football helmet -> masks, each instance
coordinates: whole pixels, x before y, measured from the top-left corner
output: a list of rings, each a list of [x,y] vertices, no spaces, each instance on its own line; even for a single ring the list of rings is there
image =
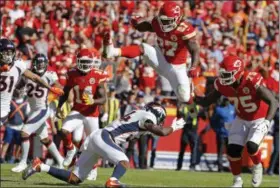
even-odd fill
[[[222,85],[230,85],[232,84],[241,78],[244,72],[244,63],[238,56],[232,55],[228,55],[230,56],[226,56],[220,65],[219,76],[219,80]]]
[[[16,51],[15,46],[13,42],[5,38],[1,38],[3,39],[0,39],[0,64],[1,66],[5,64],[11,66],[13,65],[15,59]]]
[[[165,2],[160,9],[159,14],[157,17],[158,21],[162,31],[165,32],[169,32],[175,29],[179,24],[182,17],[182,14],[180,6],[177,3],[173,2]]]
[[[154,102],[149,102],[151,103],[146,104],[144,108],[145,108],[145,110],[150,112],[154,114],[157,119],[157,125],[162,126],[166,117],[166,110],[163,106],[158,103]]]
[[[101,64],[101,58],[100,53],[96,50],[82,49],[78,52],[77,57],[77,69],[84,73],[87,73],[94,68],[100,68]]]
[[[41,76],[42,75],[47,71],[48,64],[48,60],[46,56],[43,54],[39,53],[37,54],[36,54],[32,61],[31,69],[33,73],[34,73]]]

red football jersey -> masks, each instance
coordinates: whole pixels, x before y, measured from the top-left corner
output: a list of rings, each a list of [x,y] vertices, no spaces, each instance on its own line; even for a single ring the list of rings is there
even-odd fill
[[[99,115],[99,106],[97,105],[87,105],[83,102],[82,97],[84,93],[88,94],[90,97],[97,98],[96,93],[96,91],[100,83],[107,81],[108,75],[107,73],[101,70],[97,69],[93,69],[88,73],[84,75],[79,71],[76,69],[71,69],[68,73],[68,77],[66,85],[68,87],[73,88],[74,94],[74,105],[72,109],[79,112],[85,116],[98,117]]]
[[[157,40],[158,46],[159,46],[167,61],[168,62],[172,64],[183,64],[187,62],[187,60],[188,50],[186,46],[185,41],[195,36],[196,34],[195,28],[189,23],[185,21],[180,22],[179,26],[175,29],[171,31],[166,33],[162,32],[161,28],[157,19],[157,17],[154,17],[151,23],[153,28],[157,36]]]
[[[236,89],[230,86],[221,85],[221,84],[217,78],[214,83],[215,89],[225,96],[228,97],[229,100],[235,104],[236,112],[238,116],[239,117],[244,120],[250,121],[255,120],[261,118],[265,118],[267,114],[268,109],[268,105],[262,100],[260,98],[257,94],[257,88],[262,85],[264,85],[264,81],[262,76],[258,73],[256,72],[246,71],[243,76],[243,80],[241,82],[240,86]]]

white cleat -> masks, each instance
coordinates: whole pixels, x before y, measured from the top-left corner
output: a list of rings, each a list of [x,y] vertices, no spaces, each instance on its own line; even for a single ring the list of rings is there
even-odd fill
[[[253,177],[252,178],[252,186],[255,187],[259,187],[261,185],[263,176],[263,167],[261,163],[258,163],[260,164],[254,166],[252,170]]]
[[[27,164],[23,162],[20,162],[17,166],[11,169],[12,173],[13,172],[19,173],[23,171],[27,168]]]
[[[241,177],[234,177],[233,184],[231,187],[243,187],[243,181]]]
[[[74,146],[72,150],[68,150],[68,151],[65,158],[63,162],[63,166],[66,168],[70,165],[74,157],[77,152],[78,151],[76,147]]]
[[[93,169],[92,169],[88,175],[87,180],[94,181],[97,179],[97,168]]]

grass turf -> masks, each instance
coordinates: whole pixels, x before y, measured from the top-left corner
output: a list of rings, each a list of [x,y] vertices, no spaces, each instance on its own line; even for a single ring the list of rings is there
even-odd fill
[[[198,172],[179,171],[169,170],[138,170],[130,169],[121,180],[130,187],[198,187],[227,187],[231,186],[232,181],[232,177],[230,173]],[[25,181],[21,179],[21,173],[14,173],[9,170],[15,165],[3,164],[5,165],[1,165],[1,183],[0,187],[59,187],[57,186],[66,187],[70,185],[62,181],[56,179],[49,175],[45,173],[39,173],[32,176]],[[79,185],[82,187],[103,187],[105,182],[111,174],[113,169],[98,168],[98,179],[95,181],[86,181]],[[278,176],[264,176],[263,180],[262,187],[279,187],[279,180]],[[245,187],[251,187],[251,174],[244,174],[242,175]]]

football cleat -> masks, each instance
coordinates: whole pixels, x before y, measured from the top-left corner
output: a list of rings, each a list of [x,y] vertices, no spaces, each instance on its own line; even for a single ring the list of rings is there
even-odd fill
[[[91,170],[87,177],[87,180],[94,181],[97,179],[97,168],[95,168]]]
[[[42,163],[40,159],[36,157],[27,168],[23,171],[22,175],[22,179],[25,180],[28,178],[32,175],[36,173],[41,171],[40,166]]]
[[[68,150],[65,158],[63,162],[63,166],[67,168],[71,164],[73,159],[77,152],[78,151],[76,147],[74,146],[72,150]]]
[[[263,176],[263,167],[261,163],[258,164],[253,167],[252,174],[253,174],[252,179],[252,186],[255,187],[259,187],[261,185]]]
[[[105,185],[106,188],[122,188],[126,187],[125,184],[123,184],[117,179],[113,177],[112,177],[108,179]]]
[[[23,162],[20,162],[17,166],[11,169],[12,172],[20,173],[21,172],[27,168],[27,164]]]
[[[233,181],[233,185],[230,187],[243,187],[243,181],[241,177],[235,177]]]

